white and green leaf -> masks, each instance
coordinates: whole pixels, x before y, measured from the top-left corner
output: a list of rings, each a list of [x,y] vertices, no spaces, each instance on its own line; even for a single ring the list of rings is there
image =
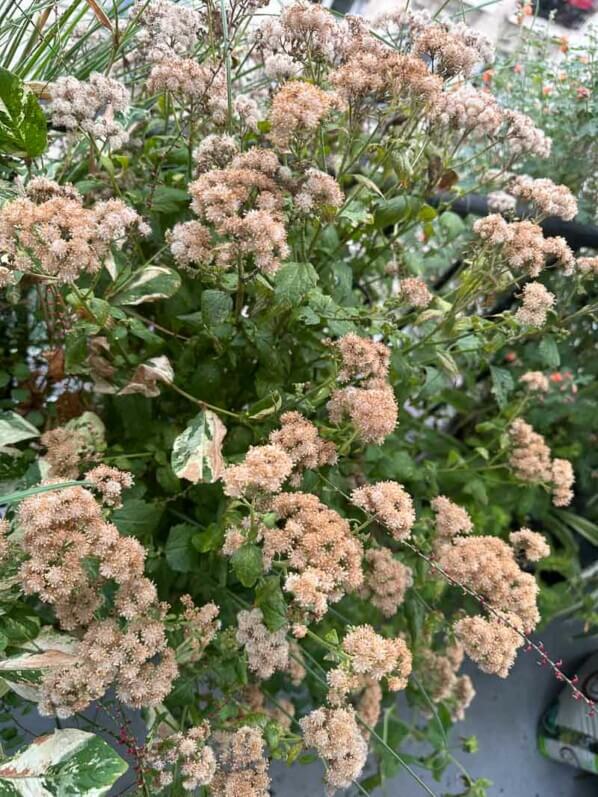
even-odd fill
[[[98,797],[107,793],[115,782],[127,769],[127,764],[105,741],[93,734],[76,729],[57,730],[51,735],[39,737],[25,750],[0,764],[0,797],[9,797],[15,795],[23,797],[49,797],[54,794],[63,797]]]
[[[150,265],[135,273],[127,283],[113,298],[114,304],[121,305],[133,306],[146,302],[150,302],[171,297],[180,289],[181,279],[177,272],[167,267]]]
[[[175,440],[171,457],[171,465],[176,476],[195,483],[204,482],[214,482],[221,478],[225,465],[222,455],[222,446],[227,430],[216,414],[206,409],[194,417],[190,424]]]

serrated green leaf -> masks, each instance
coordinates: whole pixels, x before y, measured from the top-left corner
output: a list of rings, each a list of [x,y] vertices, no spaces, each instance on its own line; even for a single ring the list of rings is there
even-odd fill
[[[166,186],[162,185],[157,187],[152,197],[151,206],[151,211],[159,213],[176,213],[181,211],[183,205],[189,202],[190,198],[189,194],[184,190],[170,186]]]
[[[192,537],[192,544],[197,551],[204,553],[220,548],[224,538],[224,530],[218,524],[214,523],[208,526],[204,531],[198,532]]]
[[[313,266],[309,263],[286,263],[280,268],[275,277],[275,297],[277,301],[286,303],[293,304],[301,300],[318,283],[318,275]]]
[[[209,289],[203,291],[200,299],[202,317],[205,324],[210,327],[223,323],[227,320],[232,311],[233,305],[232,299],[230,295],[222,291]]]
[[[275,575],[267,577],[260,583],[256,589],[255,605],[261,609],[264,618],[264,622],[268,629],[273,632],[283,627],[286,623],[286,605],[278,576]]]
[[[193,483],[204,482],[216,482],[222,475],[225,465],[222,455],[222,444],[227,431],[224,425],[215,413],[208,410],[203,410],[195,416],[188,427],[175,439],[171,457],[171,465],[174,472],[179,478],[183,478]]]
[[[258,546],[252,543],[246,543],[236,550],[231,558],[231,564],[235,574],[243,586],[249,588],[253,586],[263,571],[262,555],[261,550]]]
[[[558,368],[560,364],[560,355],[558,347],[553,337],[549,336],[544,336],[541,340],[538,349],[539,354],[545,366],[552,369]]]
[[[506,369],[494,366],[490,366],[492,385],[491,391],[495,397],[498,404],[501,409],[508,403],[508,398],[510,393],[514,388],[514,381],[511,372]]]

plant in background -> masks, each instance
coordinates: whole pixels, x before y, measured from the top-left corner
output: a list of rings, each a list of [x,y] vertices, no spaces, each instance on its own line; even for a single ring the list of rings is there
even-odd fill
[[[3,355],[0,470],[6,511],[0,535],[4,717],[34,701],[40,714],[90,724],[89,706],[113,747],[98,739],[96,789],[108,790],[125,767],[118,753],[129,755],[141,794],[194,792],[221,797],[268,794],[268,759],[294,760],[312,748],[325,763],[327,788],[368,792],[404,766],[421,792],[434,793],[417,772],[421,766],[438,777],[453,760],[445,732],[463,717],[475,694],[471,678],[460,671],[465,654],[484,671],[506,677],[521,646],[530,646],[593,712],[593,703],[530,636],[540,619],[585,601],[569,527],[597,528],[571,509],[580,453],[551,422],[567,411],[571,393],[553,389],[559,352],[597,312],[588,287],[597,270],[591,252],[579,258],[562,237],[545,234],[540,223],[548,216],[575,217],[578,202],[566,186],[521,172],[522,165],[549,158],[551,142],[533,119],[478,86],[477,74],[493,57],[489,41],[460,22],[397,10],[369,23],[300,1],[271,16],[250,0],[188,6],[157,0],[119,12],[76,1],[52,11],[42,2],[27,17],[11,6],[0,31],[5,63],[0,76],[3,204],[0,208]],[[468,227],[453,211],[445,190],[458,192],[493,187],[497,211]],[[0,765],[0,782],[17,791],[26,751]],[[68,763],[35,773],[53,794],[68,776]],[[553,569],[573,579],[566,597],[543,578]],[[466,795],[483,795],[487,784],[462,770]],[[400,691],[418,717],[411,725],[397,708]],[[375,772],[363,775],[368,750],[375,752]],[[70,757],[64,730],[51,741]],[[407,757],[400,748],[415,741],[419,751]],[[141,715],[144,739],[130,725]]]

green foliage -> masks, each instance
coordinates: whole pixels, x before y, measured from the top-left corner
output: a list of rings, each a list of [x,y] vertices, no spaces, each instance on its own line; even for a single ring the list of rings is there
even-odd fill
[[[22,80],[7,69],[0,67],[0,99],[2,106],[0,113],[0,148],[8,153],[34,158],[39,156],[45,151],[47,144],[46,117],[37,99],[33,93],[25,88]]]
[[[505,128],[480,138],[441,125],[416,90],[402,95],[403,79],[362,101],[356,96],[293,134],[287,147],[277,147],[272,102],[281,85],[263,73],[260,47],[247,44],[247,3],[228,15],[208,3],[202,34],[187,54],[198,65],[223,65],[203,98],[147,87],[153,65],[136,37],[140,20],[125,9],[74,0],[57,10],[35,3],[29,15],[0,0],[1,202],[10,204],[36,176],[75,186],[82,196],[77,213],[91,212],[109,198],[120,200],[148,224],[143,230],[115,234],[101,263],[65,279],[22,246],[15,232],[15,252],[3,251],[0,386],[0,505],[6,508],[9,556],[0,557],[0,696],[5,710],[33,710],[46,675],[68,665],[73,640],[85,637],[87,623],[47,648],[44,635],[58,624],[52,605],[36,588],[23,591],[21,566],[28,558],[17,506],[28,498],[79,485],[92,488],[84,474],[99,462],[130,472],[135,483],[115,505],[107,500],[102,511],[138,556],[162,603],[140,626],[161,623],[179,673],[165,702],[142,709],[150,745],[208,722],[214,732],[260,727],[269,756],[290,763],[311,761],[296,721],[326,702],[330,670],[352,664],[342,644],[349,628],[368,624],[386,639],[404,640],[414,659],[405,694],[414,722],[396,714],[395,694],[384,687],[378,724],[366,731],[374,765],[356,789],[368,792],[405,769],[424,794],[418,770],[438,780],[454,762],[452,732],[460,707],[456,689],[439,690],[428,661],[454,653],[455,620],[488,607],[442,578],[432,564],[440,549],[430,502],[442,494],[469,512],[475,533],[508,542],[510,532],[528,526],[550,542],[551,556],[522,566],[537,579],[543,623],[563,614],[583,619],[590,634],[598,625],[595,571],[585,566],[598,545],[598,504],[595,499],[598,361],[594,355],[597,297],[591,279],[548,262],[538,279],[557,297],[543,329],[521,324],[516,314],[530,273],[508,261],[502,248],[478,237],[445,196],[508,188],[505,175],[524,172],[565,182],[579,197],[583,221],[593,214],[588,166],[596,136],[595,100],[578,91],[596,80],[573,53],[557,65],[545,56],[546,41],[517,49],[516,57],[499,60],[489,78],[501,102],[533,116],[553,137],[554,157],[544,161],[511,151]],[[292,549],[306,518],[282,520],[262,484],[268,463],[245,465],[251,447],[269,445],[290,411],[310,422],[289,443],[293,472],[279,491],[309,493],[337,515],[322,516],[309,546],[334,562],[339,542],[327,536],[337,521],[365,552],[385,550],[412,573],[395,611],[382,613],[375,588],[329,586],[347,562],[292,584],[310,554]],[[46,112],[47,82],[68,73],[84,81],[94,71],[123,81],[132,96],[129,110],[107,115],[130,134],[120,147],[75,128],[67,137]],[[56,731],[33,788],[63,795],[106,793],[126,766],[112,746],[83,732]],[[508,427],[521,416],[545,437],[553,458],[568,458],[576,469],[575,499],[568,508],[553,506],[550,483],[516,478]],[[236,633],[238,612],[259,608],[266,630],[292,642],[290,664],[306,670],[303,680],[281,670],[261,681]],[[350,501],[356,486],[397,481],[412,498],[416,519],[407,539]],[[224,181],[231,162],[217,147],[213,188],[196,192],[198,150],[224,134],[233,138],[241,159],[255,157],[257,164]],[[349,333],[381,344],[389,360],[388,375],[364,359],[346,379],[337,342]],[[337,66],[310,44],[294,53],[308,85],[338,90]],[[388,411],[375,388],[389,390],[399,406],[399,425],[383,434],[364,435],[364,424]],[[0,795],[25,793],[11,769],[21,765],[27,751],[0,763]],[[116,612],[119,573],[104,581],[94,623]],[[331,181],[340,196],[297,200],[313,173]],[[465,80],[431,60],[427,65],[447,95]],[[461,765],[463,797],[486,797],[490,782],[468,776]],[[534,394],[520,378],[538,370],[548,379],[548,391]],[[118,694],[100,697],[97,709],[112,718],[123,710]],[[238,110],[253,93],[259,100],[259,120],[248,124]],[[42,433],[59,428],[73,447],[56,452]],[[91,580],[99,578],[100,558],[85,555],[81,565]],[[240,465],[247,489],[223,481],[229,467]],[[141,792],[164,792],[150,770]],[[115,622],[123,633],[135,623],[123,609]],[[180,760],[169,793],[183,794]],[[409,35],[388,43],[402,54],[411,47]],[[477,738],[462,739],[461,754],[475,754]],[[350,706],[368,697],[359,678]],[[332,456],[314,456],[314,437]],[[176,237],[190,220],[188,241]],[[407,289],[418,278],[420,295]],[[200,217],[201,202],[214,204]],[[348,412],[333,412],[346,399]]]

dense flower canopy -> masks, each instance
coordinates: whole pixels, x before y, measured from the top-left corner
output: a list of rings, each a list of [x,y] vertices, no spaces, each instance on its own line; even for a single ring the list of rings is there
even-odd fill
[[[40,714],[75,717],[93,705],[111,721],[123,714],[119,738],[134,763],[140,794],[195,792],[217,797],[264,797],[270,793],[269,759],[293,761],[310,748],[323,760],[329,793],[360,781],[370,751],[383,779],[402,759],[387,741],[425,743],[450,762],[436,726],[461,721],[475,694],[473,680],[460,672],[465,655],[483,671],[505,678],[545,612],[548,618],[564,595],[542,578],[551,569],[573,573],[570,526],[591,537],[591,521],[577,515],[591,476],[565,419],[573,400],[587,414],[596,410],[585,370],[558,372],[562,350],[574,361],[596,313],[591,297],[597,258],[546,228],[546,219],[571,222],[581,206],[567,184],[549,178],[551,143],[534,116],[510,104],[483,79],[496,54],[488,38],[447,15],[395,8],[369,20],[295,0],[274,14],[259,0],[192,4],[139,0],[125,9],[81,4],[82,28],[55,22],[60,55],[31,61],[26,51],[10,76],[20,108],[9,136],[0,118],[2,201],[0,208],[0,273],[5,335],[0,461],[8,511],[0,524],[1,612],[10,621],[0,671],[39,672],[28,687],[6,676],[19,699],[37,699]],[[488,215],[464,221],[455,211],[460,196],[486,192]],[[415,725],[394,715],[398,691],[405,691]],[[143,718],[147,737],[142,743],[130,729],[131,711]],[[537,655],[591,705],[538,645]],[[585,606],[579,583],[570,601]]]

